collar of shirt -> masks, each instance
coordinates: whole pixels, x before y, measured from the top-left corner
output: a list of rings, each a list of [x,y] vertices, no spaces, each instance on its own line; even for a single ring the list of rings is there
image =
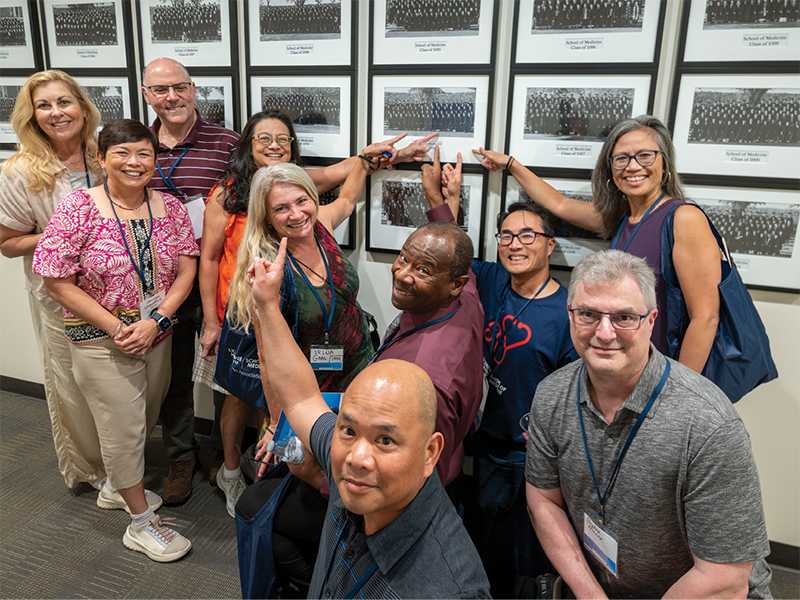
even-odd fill
[[[186,146],[193,146],[197,144],[199,136],[199,131],[203,124],[203,120],[200,115],[199,110],[195,108],[195,123],[187,136],[180,143],[176,144],[175,148]],[[157,117],[151,126],[151,129],[158,135],[162,124],[159,117]],[[167,152],[173,149],[166,146],[159,141],[159,153]]]
[[[414,314],[403,312],[401,315],[397,335],[399,335],[413,328],[433,320],[446,316],[456,308],[458,299],[456,298],[435,309],[426,313]]]

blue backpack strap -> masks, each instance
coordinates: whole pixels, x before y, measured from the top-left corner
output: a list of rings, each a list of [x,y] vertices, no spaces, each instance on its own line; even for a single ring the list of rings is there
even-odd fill
[[[680,353],[680,347],[683,336],[688,325],[688,315],[685,304],[676,275],[672,258],[672,252],[674,245],[674,213],[683,203],[670,208],[663,222],[661,241],[661,272],[665,286],[665,304],[662,308],[666,314],[660,314],[659,318],[666,320],[667,356],[677,360]]]

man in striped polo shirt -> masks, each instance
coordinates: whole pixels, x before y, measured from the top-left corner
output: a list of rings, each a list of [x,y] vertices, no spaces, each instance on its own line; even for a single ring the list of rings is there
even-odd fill
[[[142,91],[146,101],[158,115],[151,127],[159,139],[157,169],[149,185],[151,189],[172,194],[185,204],[205,200],[213,186],[224,173],[239,135],[235,132],[203,119],[195,107],[196,87],[184,66],[171,58],[159,58],[148,64],[144,70]],[[192,477],[197,465],[198,446],[194,436],[194,408],[192,370],[195,351],[195,336],[199,335],[203,317],[198,282],[196,278],[190,295],[176,313],[178,320],[174,327],[172,354],[172,379],[160,416],[164,442],[171,460],[170,471],[162,492],[165,504],[178,504],[187,500],[192,493]]]

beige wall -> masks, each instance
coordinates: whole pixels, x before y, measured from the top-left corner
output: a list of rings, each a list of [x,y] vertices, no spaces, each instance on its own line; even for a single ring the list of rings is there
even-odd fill
[[[749,431],[760,474],[769,535],[773,541],[800,546],[800,295],[753,291],[752,295],[770,336],[773,354],[780,373],[779,379],[757,389],[736,405]],[[21,261],[0,258],[0,374],[41,383],[42,377],[23,281]],[[360,300],[366,309],[375,314],[382,330],[397,314],[388,299],[392,255],[365,252],[364,236],[366,213],[362,202],[357,211],[359,241],[350,258],[357,264],[361,282]],[[501,150],[504,146],[513,1],[501,0],[496,67],[492,147]],[[674,0],[669,0],[654,114],[666,121],[671,97],[681,4]],[[359,119],[357,138],[359,144],[366,145],[368,16],[368,2],[360,2],[358,99]],[[492,235],[491,223],[500,206],[501,177],[499,173],[489,175],[490,192],[487,203],[486,257],[496,256]],[[210,390],[197,386],[195,398],[197,416],[214,418]],[[566,285],[569,273],[556,271],[555,275]],[[244,39],[243,26],[240,22],[240,39]],[[245,80],[243,63],[240,76]]]

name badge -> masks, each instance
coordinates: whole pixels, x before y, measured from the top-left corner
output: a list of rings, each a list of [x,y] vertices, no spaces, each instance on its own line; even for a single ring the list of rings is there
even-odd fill
[[[142,321],[150,318],[154,311],[155,313],[164,300],[167,292],[163,291],[146,296],[144,300],[140,304],[140,317]]]
[[[313,370],[343,370],[343,357],[344,351],[342,346],[336,345],[312,345],[310,348],[310,362]]]
[[[614,536],[606,529],[586,513],[584,513],[584,532],[583,541],[586,548],[602,565],[616,577],[618,577],[617,567],[618,543]]]
[[[195,239],[200,239],[202,236],[205,205],[203,195],[196,195],[194,196],[185,196],[184,203],[183,203],[189,215],[192,225]]]

